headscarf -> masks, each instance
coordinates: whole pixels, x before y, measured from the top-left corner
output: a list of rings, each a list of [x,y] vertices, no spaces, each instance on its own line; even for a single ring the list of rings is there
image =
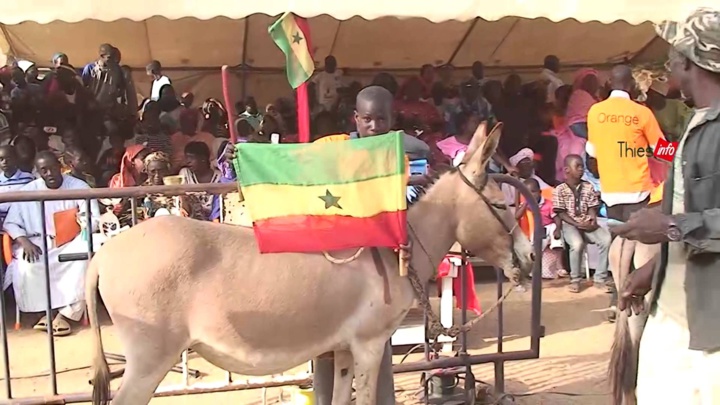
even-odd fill
[[[525,159],[528,159],[533,160],[534,156],[534,152],[532,149],[528,148],[523,148],[517,153],[511,157],[509,159],[509,163],[513,166],[517,166],[517,164],[521,161]]]
[[[113,176],[109,184],[109,188],[119,188],[137,186],[136,182],[131,170],[134,160],[142,151],[146,149],[146,145],[133,145],[128,147],[127,147],[120,163],[120,172]]]
[[[51,63],[53,63],[53,64],[59,59],[63,57],[67,58],[67,56],[66,54],[61,52],[54,53],[51,59]]]
[[[573,91],[570,97],[566,113],[566,121],[568,126],[578,123],[587,122],[587,115],[591,107],[597,102],[596,95],[591,95],[581,87],[584,79],[590,76],[598,77],[598,73],[595,69],[587,68],[579,69],[576,74],[573,86]]]
[[[581,68],[576,72],[573,84],[573,89],[576,90],[581,89],[582,83],[585,78],[589,76],[593,76],[598,77],[598,71],[594,69],[590,68]]]
[[[144,160],[144,163],[146,167],[151,163],[156,162],[160,162],[166,164],[169,169],[171,166],[171,161],[169,156],[165,152],[159,151],[150,153]]]

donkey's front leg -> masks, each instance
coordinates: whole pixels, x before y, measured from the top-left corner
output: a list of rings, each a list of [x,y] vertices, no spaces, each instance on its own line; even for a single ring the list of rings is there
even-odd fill
[[[350,405],[352,400],[352,389],[354,362],[352,354],[349,350],[343,351],[334,351],[334,380],[332,398],[332,405]]]
[[[356,405],[387,405],[384,398],[378,398],[378,377],[380,373],[380,368],[383,357],[386,351],[387,340],[383,339],[377,339],[360,342],[356,342],[351,348],[354,361],[356,392]],[[392,396],[391,404],[394,404],[394,393],[383,393]]]

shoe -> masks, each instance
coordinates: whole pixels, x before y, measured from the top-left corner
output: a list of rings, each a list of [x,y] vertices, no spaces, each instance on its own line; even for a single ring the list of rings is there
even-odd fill
[[[581,291],[580,282],[571,282],[568,287],[570,293],[578,293]]]
[[[603,291],[608,294],[612,294],[613,292],[613,284],[612,284],[608,282],[594,282],[594,287]]]

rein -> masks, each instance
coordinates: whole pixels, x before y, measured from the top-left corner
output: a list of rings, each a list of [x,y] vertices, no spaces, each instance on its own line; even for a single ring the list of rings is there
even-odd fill
[[[443,335],[453,338],[457,337],[462,333],[468,331],[489,314],[493,312],[510,294],[515,286],[511,285],[499,299],[487,310],[477,317],[469,321],[462,325],[454,325],[449,328],[443,326],[438,315],[434,312],[430,303],[428,295],[423,283],[419,278],[417,271],[411,266],[409,266],[408,277],[420,304],[427,314],[428,318],[428,328],[427,333],[429,338],[436,341],[438,336]],[[512,234],[517,226],[516,223],[512,228],[508,226],[496,210],[503,210],[508,208],[503,204],[495,203],[489,200],[483,193],[484,189],[488,182],[488,175],[484,172],[479,186],[474,184],[460,171],[458,167],[453,169],[467,185],[477,193],[488,207],[495,218],[502,226],[513,244]],[[417,236],[417,234],[411,224],[408,221],[408,226],[410,231],[422,250],[431,267],[435,267],[428,251]],[[519,266],[519,260],[513,248],[513,264]]]
[[[436,340],[438,336],[443,335],[454,338],[468,331],[505,301],[515,286],[510,286],[505,292],[490,308],[477,317],[461,325],[454,325],[449,328],[443,326],[438,315],[433,310],[426,290],[415,269],[409,264],[408,269],[408,277],[419,303],[428,315],[428,327],[427,334],[430,339]],[[483,193],[489,179],[488,174],[484,173],[478,186],[474,184],[458,169],[462,164],[452,169],[460,176],[464,183],[474,190],[488,207],[493,216],[501,225],[513,244],[512,234],[518,226],[516,222],[513,227],[509,227],[497,210],[507,210],[507,205],[490,201]],[[327,252],[323,252],[324,257],[333,264],[344,264],[354,261],[362,254],[365,248],[359,248],[357,252],[348,258],[341,259],[333,257]],[[431,267],[435,267],[428,251],[419,239],[412,225],[408,222],[408,227],[413,237],[418,243]],[[519,267],[519,260],[514,249],[512,249],[513,259],[513,264]],[[382,267],[382,260],[378,263]]]

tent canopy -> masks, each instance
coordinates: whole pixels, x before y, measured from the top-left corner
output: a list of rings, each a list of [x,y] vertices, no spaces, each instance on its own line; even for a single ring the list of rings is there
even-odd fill
[[[584,0],[508,0],[491,2],[487,0],[456,0],[442,4],[412,0],[367,0],[359,2],[345,2],[334,0],[266,0],[259,2],[190,0],[172,1],[124,0],[119,2],[103,0],[21,0],[0,2],[0,23],[12,26],[29,20],[44,24],[54,21],[77,22],[91,19],[107,22],[126,18],[135,21],[143,21],[154,16],[163,16],[171,20],[192,17],[204,20],[222,16],[232,19],[240,19],[252,14],[278,15],[289,11],[305,17],[315,17],[325,13],[339,20],[346,20],[356,16],[369,20],[390,16],[402,18],[417,17],[439,22],[451,20],[466,21],[479,17],[488,20],[497,20],[507,16],[530,18],[544,17],[556,21],[572,18],[583,22],[594,21],[609,23],[620,20],[635,24],[649,21],[654,22],[686,15],[699,6],[718,5],[715,0],[678,0],[663,2],[652,0],[606,0],[599,2]]]
[[[342,67],[354,69],[415,69],[426,63],[439,64],[450,62],[457,66],[469,66],[478,59],[489,66],[518,67],[540,65],[546,54],[557,54],[565,64],[605,64],[633,56],[656,37],[650,22],[635,26],[622,22],[603,24],[598,22],[580,23],[575,20],[566,20],[556,23],[546,19],[531,20],[517,17],[508,17],[495,21],[477,20],[434,23],[422,18],[404,19],[385,17],[370,21],[357,17],[341,21],[325,15],[309,19],[316,60],[321,62],[326,55],[333,54]],[[53,22],[46,24],[28,22],[5,27],[9,53],[45,65],[56,51],[64,51],[75,66],[96,59],[99,43],[111,43],[122,51],[123,64],[142,68],[155,58],[166,67],[190,69],[214,68],[224,65],[236,66],[244,63],[255,68],[283,68],[284,58],[267,33],[267,28],[276,17],[256,14],[238,20],[221,17],[205,20],[190,18],[171,20],[161,17],[153,17],[141,22],[126,20],[104,22],[88,20],[77,23]]]
[[[657,40],[651,23],[670,18],[681,18],[696,8],[718,0],[679,0],[663,2],[652,0],[607,0],[600,2],[585,0],[457,0],[441,5],[411,0],[367,0],[357,3],[332,0],[268,0],[257,2],[191,0],[171,1],[126,0],[119,2],[100,0],[26,0],[22,1],[0,1],[0,52],[47,65],[52,54],[61,51],[68,55],[71,63],[79,67],[96,58],[99,43],[111,43],[121,50],[123,63],[140,70],[154,59],[161,61],[167,71],[195,78],[216,73],[221,65],[246,65],[255,70],[252,80],[281,81],[284,58],[267,33],[268,26],[283,12],[290,10],[309,19],[316,62],[331,54],[336,57],[340,66],[355,75],[369,75],[380,70],[396,71],[400,74],[414,72],[423,64],[451,63],[459,67],[468,67],[476,60],[482,61],[491,71],[530,70],[540,66],[545,55],[556,54],[566,66],[587,65],[600,66],[630,58],[649,60],[664,57],[666,45]]]

